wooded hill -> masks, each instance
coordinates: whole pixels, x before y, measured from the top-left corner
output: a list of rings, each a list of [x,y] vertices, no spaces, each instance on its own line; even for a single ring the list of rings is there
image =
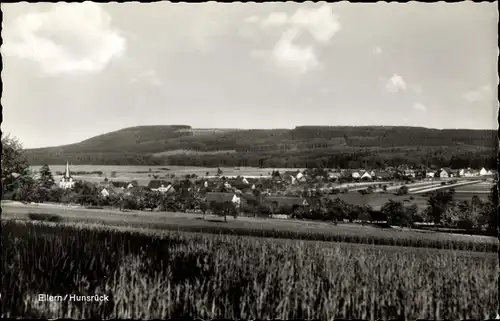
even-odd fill
[[[373,168],[401,164],[434,166],[469,167],[496,167],[497,132],[493,130],[448,129],[443,130],[413,127],[363,126],[357,127],[337,126],[333,127],[321,126],[302,126],[291,129],[242,130],[238,129],[194,129],[186,125],[171,125],[167,126],[143,126],[127,128],[94,137],[78,143],[61,146],[26,150],[30,165],[54,164],[65,164],[68,159],[72,164],[121,165],[177,165],[214,167],[219,166],[301,167],[327,167],[356,168],[365,166]]]

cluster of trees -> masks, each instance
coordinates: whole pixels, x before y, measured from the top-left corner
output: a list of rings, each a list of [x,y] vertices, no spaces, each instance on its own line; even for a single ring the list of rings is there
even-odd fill
[[[489,233],[495,233],[497,225],[498,190],[497,186],[492,186],[488,200],[484,202],[478,196],[473,196],[471,201],[463,200],[457,202],[454,198],[454,190],[450,189],[446,191],[439,190],[430,194],[428,200],[426,210],[419,212],[416,204],[408,205],[398,201],[391,200],[381,208],[381,212],[386,215],[390,224],[402,226],[410,226],[414,223],[422,223],[426,222],[433,223],[437,226],[467,230],[478,230],[485,231]]]

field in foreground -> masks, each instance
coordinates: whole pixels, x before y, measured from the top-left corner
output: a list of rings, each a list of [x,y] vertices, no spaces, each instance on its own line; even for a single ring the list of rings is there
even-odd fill
[[[272,237],[276,238],[342,242],[415,247],[422,247],[490,252],[498,252],[498,241],[496,237],[465,235],[417,230],[401,230],[397,228],[384,228],[368,225],[364,226],[356,224],[340,224],[336,225],[326,222],[272,219],[240,217],[236,219],[229,217],[227,223],[223,223],[223,218],[207,215],[204,219],[201,214],[162,212],[142,212],[138,211],[124,212],[109,209],[97,210],[56,206],[15,205],[8,203],[2,203],[2,219],[38,220],[53,217],[62,222],[100,223],[108,225],[114,225],[189,232],[197,232],[246,236]]]
[[[196,318],[265,319],[317,318],[327,320],[338,318],[386,319],[400,317],[407,319],[484,319],[496,316],[497,298],[497,259],[495,253],[484,253],[441,250],[341,244],[175,232],[149,233],[135,233],[99,228],[90,228],[3,221],[2,226],[2,259],[5,264],[2,276],[2,317],[89,318],[169,318],[189,315]],[[38,302],[35,297],[40,293],[59,295],[71,294],[84,295],[109,295],[110,302]]]

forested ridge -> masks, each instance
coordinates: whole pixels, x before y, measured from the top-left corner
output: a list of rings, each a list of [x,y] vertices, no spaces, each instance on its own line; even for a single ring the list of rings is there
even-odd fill
[[[67,159],[73,164],[124,165],[151,165],[222,166],[299,167],[328,167],[355,168],[365,166],[373,168],[403,164],[413,165],[467,167],[495,167],[497,132],[493,130],[448,129],[442,130],[417,127],[363,126],[356,127],[344,126],[299,126],[293,129],[253,129],[249,130],[227,129],[194,129],[186,125],[170,125],[166,126],[143,126],[127,128],[94,137],[78,143],[62,146],[27,150],[28,161],[32,165],[49,164],[65,164]]]

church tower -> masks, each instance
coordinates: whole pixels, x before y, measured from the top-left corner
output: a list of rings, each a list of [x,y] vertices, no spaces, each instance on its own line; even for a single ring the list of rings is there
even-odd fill
[[[62,188],[66,189],[70,189],[74,187],[74,184],[73,179],[71,176],[70,170],[69,168],[69,164],[67,161],[66,170],[64,175],[61,179],[59,185]]]

